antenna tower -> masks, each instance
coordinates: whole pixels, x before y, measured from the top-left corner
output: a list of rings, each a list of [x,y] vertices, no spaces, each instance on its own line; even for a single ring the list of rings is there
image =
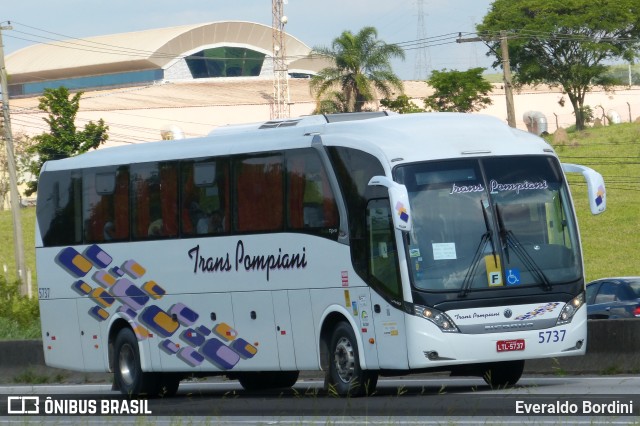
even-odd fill
[[[289,118],[289,99],[288,72],[288,66],[286,60],[286,44],[284,27],[287,22],[287,18],[284,14],[284,5],[288,0],[272,0],[272,45],[274,93],[271,108],[271,119]]]
[[[426,47],[418,47],[416,50],[414,77],[415,80],[425,80],[427,75],[431,67],[429,49],[430,48]],[[416,0],[417,6],[417,39],[418,43],[427,43],[426,40],[427,37],[424,16],[424,0]]]

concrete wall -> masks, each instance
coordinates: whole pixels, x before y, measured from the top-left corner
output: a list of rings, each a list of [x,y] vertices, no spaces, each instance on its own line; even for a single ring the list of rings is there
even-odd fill
[[[586,356],[564,357],[550,359],[530,360],[525,363],[525,374],[636,374],[640,372],[640,320],[634,319],[619,319],[615,320],[588,320],[588,339]],[[17,376],[27,369],[36,369],[39,373],[60,374],[66,371],[44,367],[44,358],[41,340],[0,341],[0,381],[12,381],[12,377]],[[310,376],[317,374],[313,372]]]

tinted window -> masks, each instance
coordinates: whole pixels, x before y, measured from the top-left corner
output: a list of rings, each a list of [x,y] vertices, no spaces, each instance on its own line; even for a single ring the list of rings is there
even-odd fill
[[[239,232],[255,232],[278,231],[283,230],[284,220],[283,210],[284,200],[283,169],[283,155],[279,153],[241,157],[233,160],[233,168],[235,176],[235,195],[234,229]]]
[[[229,232],[229,210],[228,161],[208,159],[206,160],[181,162],[181,195],[182,199],[180,215],[183,235],[215,235]]]
[[[132,232],[134,239],[148,239],[174,237],[178,235],[177,200],[177,165],[173,162],[165,163],[148,163],[132,165],[131,170]]]
[[[40,176],[38,192],[37,211],[38,222],[44,246],[71,245],[82,243],[82,199],[81,195],[82,185],[81,174],[76,172],[62,171],[45,173]]]
[[[594,303],[596,304],[605,303],[609,303],[614,301],[616,296],[616,287],[617,287],[614,283],[610,282],[603,282],[599,290],[597,295],[596,295]]]
[[[287,226],[289,230],[314,233],[334,239],[338,238],[338,214],[335,199],[329,183],[328,177],[317,152],[309,149],[286,152],[287,180]]]
[[[128,167],[122,166],[118,168],[114,167],[84,170],[83,175],[83,209],[85,242],[90,243],[128,240],[129,236],[129,176]]]
[[[357,273],[365,280],[369,280],[367,254],[367,232],[366,227],[367,219],[366,210],[368,200],[378,198],[388,198],[388,193],[386,188],[378,186],[368,186],[368,183],[373,176],[384,175],[384,169],[378,160],[373,156],[367,153],[353,149],[338,147],[329,147],[328,151],[336,173],[348,213],[349,223],[349,235],[353,266]]]
[[[395,240],[395,234],[392,221],[390,204],[388,199],[371,200],[368,204],[367,213],[368,244],[369,281],[372,285],[378,288],[385,294],[397,300],[402,300],[402,289],[398,266],[398,255]]]
[[[595,283],[588,285],[586,288],[586,296],[587,304],[593,304],[595,303],[594,299],[598,289],[600,285],[600,283]]]

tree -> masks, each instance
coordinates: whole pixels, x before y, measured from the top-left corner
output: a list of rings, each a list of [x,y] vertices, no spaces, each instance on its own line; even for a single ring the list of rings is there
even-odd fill
[[[108,127],[101,118],[97,123],[91,121],[85,125],[84,130],[78,131],[75,124],[75,118],[79,108],[79,102],[83,92],[79,92],[70,97],[69,91],[64,86],[56,89],[45,89],[43,95],[39,100],[38,108],[49,115],[43,120],[50,126],[50,132],[33,137],[35,142],[29,150],[32,158],[28,166],[28,170],[32,176],[37,177],[43,164],[47,161],[71,157],[98,147],[108,139]],[[38,180],[34,179],[26,183],[25,195],[30,195],[37,191]]]
[[[487,95],[492,91],[492,85],[481,76],[485,68],[473,68],[466,71],[448,71],[444,69],[441,71],[434,70],[431,75],[427,83],[436,91],[424,100],[425,107],[431,110],[437,111],[454,112],[467,112],[478,111],[491,104],[491,100]]]
[[[560,86],[566,93],[573,107],[576,120],[576,129],[583,130],[585,121],[584,112],[585,96],[592,84],[608,88],[613,81],[605,76],[607,66],[602,63],[621,58],[630,62],[637,55],[640,33],[640,2],[636,0],[519,0],[495,0],[489,12],[477,27],[480,36],[488,42],[497,59],[492,66],[499,66],[502,60],[498,37],[500,31],[507,31],[510,61],[516,84],[547,84],[551,86]]]
[[[27,135],[20,133],[13,135],[14,147],[14,157],[16,164],[15,164],[17,171],[19,183],[21,183],[20,178],[24,173],[25,169],[24,165],[29,159],[27,152],[32,143],[31,139]],[[7,195],[10,190],[9,168],[7,155],[7,151],[5,146],[0,146],[0,210],[3,210],[5,205],[7,204]],[[2,119],[0,116],[0,140],[2,144],[6,143],[1,121]]]
[[[310,80],[311,88],[319,102],[324,95],[329,94],[335,99],[334,92],[339,88],[346,106],[346,112],[358,112],[362,111],[366,103],[375,99],[376,95],[376,90],[385,97],[391,97],[393,87],[401,92],[403,87],[401,80],[392,71],[390,60],[394,58],[405,58],[403,49],[393,44],[389,44],[377,39],[377,30],[372,27],[365,27],[356,34],[345,31],[333,41],[331,48],[315,48],[315,53],[330,57],[334,62],[336,66],[324,68]]]
[[[400,114],[405,114],[425,112],[425,110],[421,108],[417,105],[406,95],[400,95],[394,100],[388,98],[384,98],[380,100],[380,104],[384,107],[392,111],[396,112]]]

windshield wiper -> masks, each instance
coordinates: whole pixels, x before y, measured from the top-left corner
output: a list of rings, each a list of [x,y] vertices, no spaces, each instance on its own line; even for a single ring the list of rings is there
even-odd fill
[[[476,271],[478,262],[486,246],[487,242],[490,242],[493,256],[496,267],[498,266],[497,256],[488,217],[482,200],[480,200],[481,208],[485,222],[486,232],[482,235],[481,240],[475,253],[472,262],[465,275],[458,298],[465,297],[469,292],[475,272]]]
[[[540,267],[529,254],[511,230],[507,230],[505,227],[501,212],[498,205],[496,203],[496,213],[498,221],[499,231],[504,248],[507,263],[509,263],[508,247],[511,247],[518,257],[523,263],[527,269],[531,271],[532,273],[541,284],[543,288],[548,291],[552,290],[552,285]]]

